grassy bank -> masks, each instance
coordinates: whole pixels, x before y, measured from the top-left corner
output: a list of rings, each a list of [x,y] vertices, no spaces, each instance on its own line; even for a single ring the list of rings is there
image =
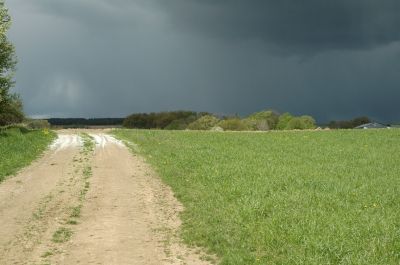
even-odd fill
[[[37,130],[33,131],[21,128],[12,128],[4,130],[0,130],[0,182],[4,180],[8,176],[16,173],[20,169],[28,165],[44,151],[51,141],[55,138],[55,134],[51,132]]]
[[[237,265],[264,264],[400,264],[400,130],[385,130],[255,133],[224,133],[118,130],[114,133],[119,137],[137,144],[134,149],[142,153],[157,170],[165,182],[172,187],[177,197],[187,209],[183,214],[183,237],[187,242],[205,247],[221,258],[221,264]]]

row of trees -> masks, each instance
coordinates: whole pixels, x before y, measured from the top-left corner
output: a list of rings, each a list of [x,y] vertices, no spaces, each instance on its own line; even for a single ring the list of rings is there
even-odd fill
[[[11,20],[7,10],[4,5],[4,1],[0,0],[0,126],[3,126],[21,122],[24,118],[22,107],[22,103],[18,95],[10,91],[14,85],[13,75],[15,70],[16,62],[15,50],[14,47],[7,37],[7,32],[11,24]]]
[[[52,126],[56,126],[75,127],[96,126],[122,126],[122,124],[124,120],[124,118],[88,118],[90,119],[82,118],[52,118],[47,120]]]
[[[329,124],[329,128],[334,129],[352,129],[358,126],[369,123],[372,121],[367,117],[359,117],[351,120],[335,121],[331,121]]]
[[[129,128],[152,129],[183,130],[187,129],[192,130],[216,130],[239,131],[263,131],[274,130],[313,129],[316,127],[314,119],[310,116],[304,116],[296,117],[288,113],[280,114],[270,110],[255,113],[243,119],[237,116],[220,118],[209,113],[202,112],[200,113],[188,111],[165,112],[155,113],[144,113],[129,115],[124,121],[123,126]]]
[[[191,111],[176,111],[172,112],[146,113],[132,114],[125,119],[122,126],[129,128],[150,129],[155,128],[160,129],[181,130],[186,129],[189,124],[195,121],[200,117],[209,114],[207,113],[199,113]]]
[[[187,128],[193,130],[216,130],[239,131],[257,131],[280,130],[292,130],[297,129],[301,130],[308,129],[314,129],[316,126],[315,120],[310,116],[304,116],[296,117],[288,113],[280,114],[271,110],[267,110],[252,114],[245,118],[241,118],[236,116],[232,117],[224,117],[220,119],[211,115],[207,115],[202,117],[190,124]]]

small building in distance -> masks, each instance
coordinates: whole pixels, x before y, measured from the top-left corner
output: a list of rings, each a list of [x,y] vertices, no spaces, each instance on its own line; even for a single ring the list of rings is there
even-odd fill
[[[365,124],[355,127],[355,129],[387,129],[391,128],[390,125],[385,125],[380,123],[374,122]]]

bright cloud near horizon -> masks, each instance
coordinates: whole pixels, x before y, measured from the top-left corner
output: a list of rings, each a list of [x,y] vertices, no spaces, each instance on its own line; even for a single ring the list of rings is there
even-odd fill
[[[400,30],[400,2],[396,0],[337,0],[333,1],[309,0],[302,1],[288,0],[277,1],[263,0],[246,1],[242,0],[112,0],[5,0],[14,21],[9,35],[15,45],[19,62],[16,78],[16,90],[23,97],[26,114],[36,117],[121,117],[132,113],[175,110],[191,110],[244,115],[267,108],[298,114],[309,114],[324,122],[334,119],[348,119],[364,115],[383,122],[400,121]]]

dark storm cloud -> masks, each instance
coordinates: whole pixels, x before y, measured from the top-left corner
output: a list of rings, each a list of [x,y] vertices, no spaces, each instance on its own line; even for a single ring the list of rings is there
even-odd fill
[[[310,53],[335,49],[367,49],[389,44],[400,39],[400,1],[394,0],[309,0],[305,1],[289,0],[270,1],[262,0],[245,1],[241,0],[172,0],[168,1],[162,1],[164,8],[172,12],[176,26],[191,31],[196,30],[204,34],[219,38],[227,38],[233,40],[253,39],[262,41],[267,45],[284,52],[291,53]]]
[[[116,0],[112,1],[104,0],[87,0],[83,1],[79,0],[62,0],[58,1],[48,0],[37,0],[23,4],[26,6],[30,6],[32,11],[34,11],[59,18],[63,18],[78,23],[82,26],[86,26],[90,28],[90,30],[98,30],[102,31],[113,30],[117,28],[125,27],[134,28],[138,25],[149,20],[159,19],[162,15],[154,9],[151,9],[151,2],[142,0],[131,1],[123,0]]]
[[[271,1],[151,0],[9,0],[8,4],[14,21],[10,36],[16,46],[18,56],[17,89],[24,99],[26,112],[31,115],[90,117],[121,116],[137,112],[189,109],[227,114],[246,114],[266,108],[292,112],[296,114],[311,114],[321,121],[352,118],[359,115],[368,115],[382,121],[400,120],[400,110],[397,106],[397,100],[400,96],[400,48],[398,24],[399,3],[392,1],[349,0],[323,1]]]

